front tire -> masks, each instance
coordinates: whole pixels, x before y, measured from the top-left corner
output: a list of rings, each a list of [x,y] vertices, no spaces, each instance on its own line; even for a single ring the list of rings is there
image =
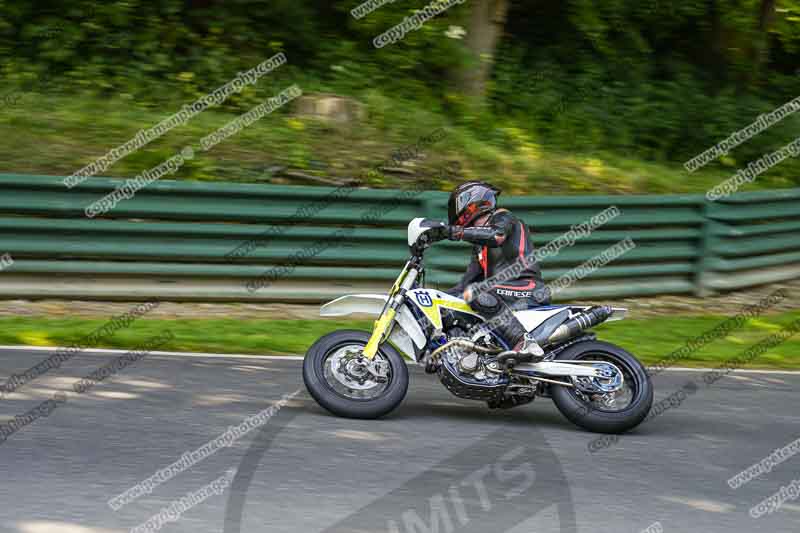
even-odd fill
[[[375,359],[388,366],[388,377],[382,381],[363,371],[363,359],[359,359],[357,353],[365,347],[370,337],[369,333],[356,330],[341,330],[323,336],[313,344],[306,354],[303,365],[303,376],[306,387],[317,403],[335,415],[349,418],[374,419],[385,415],[394,410],[402,401],[406,394],[409,380],[408,369],[402,356],[393,348],[385,343],[380,346]]]
[[[653,389],[651,381],[644,367],[634,356],[618,346],[600,341],[587,341],[578,343],[568,348],[558,355],[554,360],[593,360],[611,362],[622,371],[625,382],[624,386],[629,387],[630,399],[616,409],[607,408],[609,398],[602,398],[599,407],[586,395],[574,388],[556,385],[551,386],[552,399],[561,413],[574,424],[593,432],[615,434],[623,433],[639,425],[649,413],[653,400]]]

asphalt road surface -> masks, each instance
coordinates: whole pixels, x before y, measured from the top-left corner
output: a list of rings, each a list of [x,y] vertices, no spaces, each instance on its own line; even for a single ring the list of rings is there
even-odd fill
[[[0,448],[0,531],[24,533],[119,533],[149,523],[135,531],[194,532],[387,532],[479,532],[484,533],[573,532],[610,533],[650,531],[679,532],[798,532],[800,500],[786,501],[777,511],[752,519],[749,509],[800,477],[800,453],[734,491],[726,480],[800,437],[799,374],[734,374],[708,386],[697,372],[666,371],[655,379],[657,401],[681,390],[692,391],[669,409],[615,442],[580,430],[563,418],[548,398],[508,411],[489,411],[484,405],[453,397],[433,378],[413,368],[408,397],[398,410],[378,422],[335,418],[315,404],[303,387],[299,361],[250,358],[179,357],[150,354],[79,394],[72,385],[116,357],[108,354],[82,353],[0,399],[0,423],[7,424]],[[267,413],[248,432],[189,467],[174,468],[154,487],[115,511],[107,502],[261,411]],[[51,355],[45,351],[0,350],[0,384]],[[9,421],[39,406],[47,407],[48,417],[18,419],[11,434]],[[278,401],[297,390],[297,395],[279,405]]]

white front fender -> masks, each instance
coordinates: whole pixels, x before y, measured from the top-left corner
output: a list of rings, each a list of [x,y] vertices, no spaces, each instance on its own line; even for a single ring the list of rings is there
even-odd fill
[[[413,360],[416,360],[416,356],[427,344],[426,335],[409,310],[407,305],[403,305],[397,309],[395,320],[402,330],[394,329],[388,340],[400,351]],[[388,299],[388,295],[370,294],[359,294],[343,296],[325,304],[320,309],[320,315],[326,317],[336,317],[359,313],[379,315]],[[409,342],[409,337],[413,344]]]
[[[378,315],[382,310],[388,297],[387,295],[371,294],[360,294],[358,295],[348,295],[340,297],[323,305],[320,309],[320,315],[327,317],[343,316],[351,314],[360,313]]]

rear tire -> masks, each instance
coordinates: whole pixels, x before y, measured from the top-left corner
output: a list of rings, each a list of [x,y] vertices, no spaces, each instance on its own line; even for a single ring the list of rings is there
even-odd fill
[[[568,348],[558,355],[554,360],[608,360],[621,369],[627,381],[632,380],[633,393],[630,403],[619,411],[610,411],[597,408],[579,398],[574,388],[555,385],[551,386],[551,396],[558,409],[565,417],[578,426],[593,432],[615,434],[623,433],[639,425],[649,413],[653,400],[653,389],[651,381],[644,367],[634,356],[618,346],[600,341],[587,341],[578,343]]]
[[[335,415],[349,418],[374,419],[385,415],[394,410],[402,401],[406,395],[409,381],[408,369],[402,356],[387,343],[380,345],[377,356],[388,362],[390,368],[389,381],[376,397],[367,399],[350,397],[335,389],[333,385],[338,385],[341,389],[342,383],[332,384],[329,380],[334,379],[326,375],[326,360],[343,347],[352,346],[365,347],[371,335],[363,331],[353,330],[340,330],[322,337],[313,344],[306,354],[303,365],[303,376],[306,387],[317,403]]]

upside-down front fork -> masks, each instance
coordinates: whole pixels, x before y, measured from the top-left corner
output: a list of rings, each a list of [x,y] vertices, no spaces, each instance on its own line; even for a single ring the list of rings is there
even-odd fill
[[[396,313],[396,309],[392,307],[388,307],[376,321],[375,321],[372,334],[368,342],[363,351],[363,355],[370,360],[374,358],[380,345],[387,337],[393,323]]]
[[[404,301],[406,292],[413,286],[420,271],[413,267],[411,262],[408,262],[395,282],[390,293],[383,311],[380,317],[375,321],[372,334],[368,342],[363,351],[363,355],[371,361],[375,356],[381,343],[387,339],[393,325],[397,310]]]

